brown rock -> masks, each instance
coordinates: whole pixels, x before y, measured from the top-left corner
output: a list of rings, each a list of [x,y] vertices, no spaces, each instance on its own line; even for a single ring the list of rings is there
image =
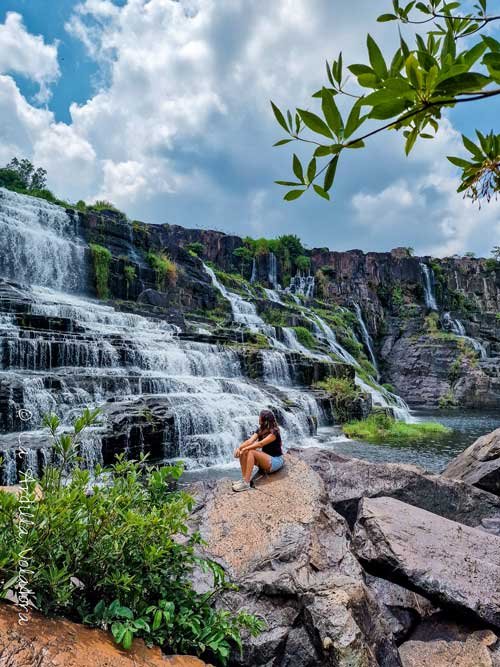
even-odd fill
[[[0,666],[5,667],[71,667],[204,667],[205,663],[195,657],[183,656],[164,656],[158,648],[148,649],[141,640],[135,640],[131,651],[123,651],[115,644],[110,634],[59,618],[49,619],[37,613],[33,613],[27,623],[19,624],[17,610],[13,605],[0,605]]]
[[[500,496],[500,428],[481,437],[451,462],[444,471],[443,475],[448,478],[458,479]]]
[[[493,667],[492,659],[488,648],[471,636],[466,642],[448,642],[440,640],[430,642],[408,641],[401,645],[399,652],[404,667]]]

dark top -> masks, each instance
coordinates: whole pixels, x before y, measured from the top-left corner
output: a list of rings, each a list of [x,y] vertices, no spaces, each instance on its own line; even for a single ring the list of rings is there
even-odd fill
[[[269,443],[262,447],[262,451],[272,457],[280,456],[283,454],[282,447],[282,443],[280,431],[278,428],[273,428],[268,432],[261,434],[259,429],[255,432],[259,437],[259,441],[264,440],[267,436],[272,434],[275,435],[275,439],[273,442]]]

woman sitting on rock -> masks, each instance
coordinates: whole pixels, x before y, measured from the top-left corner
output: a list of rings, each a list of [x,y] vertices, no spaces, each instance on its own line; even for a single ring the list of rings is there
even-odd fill
[[[234,452],[235,458],[239,458],[242,474],[242,480],[233,483],[233,491],[237,492],[244,491],[250,488],[250,482],[254,465],[266,473],[274,473],[283,467],[284,463],[280,430],[273,413],[269,410],[262,410],[259,416],[259,428],[251,437],[240,445]]]

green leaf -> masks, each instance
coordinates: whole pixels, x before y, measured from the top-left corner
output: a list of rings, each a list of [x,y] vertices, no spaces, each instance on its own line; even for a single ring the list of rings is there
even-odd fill
[[[384,58],[380,49],[376,43],[369,34],[367,37],[367,44],[369,56],[370,63],[373,69],[379,78],[385,78],[388,73],[386,64]]]
[[[435,91],[437,94],[458,95],[462,94],[465,92],[475,92],[479,91],[491,82],[491,78],[479,73],[463,73],[446,79],[440,82]]]
[[[271,105],[276,119],[279,124],[289,133],[289,129],[287,125],[284,117],[282,113],[278,107],[271,101]]]
[[[358,141],[354,141],[351,143],[346,144],[345,147],[351,149],[355,149],[364,148],[365,146],[365,144],[363,140],[356,140]]]
[[[303,169],[300,161],[296,154],[293,154],[293,162],[292,160],[293,171],[296,176],[301,183],[304,183],[304,180]]]
[[[316,184],[313,184],[313,187],[316,193],[325,199],[329,201],[330,197],[329,195],[323,188]]]
[[[408,134],[406,141],[405,148],[405,152],[408,156],[415,144],[415,143],[418,136],[418,130],[417,128],[413,128]]]
[[[369,115],[369,118],[380,120],[385,120],[393,118],[396,120],[399,115],[407,109],[407,100],[395,99],[392,101],[379,104],[373,107]]]
[[[374,75],[374,71],[369,66],[361,64],[354,64],[348,67],[349,71],[357,77],[363,74],[369,74]]]
[[[306,190],[292,190],[285,194],[284,199],[284,200],[289,201],[291,201],[299,198],[305,191]]]
[[[291,139],[282,139],[273,144],[273,147],[284,145],[293,140]]]
[[[322,146],[324,145],[317,147],[315,151],[314,152],[314,157],[324,157],[331,154],[331,151],[329,146]]]
[[[306,110],[298,109],[298,113],[299,113],[302,120],[308,128],[317,133],[325,136],[329,138],[334,138],[328,127],[326,123],[319,117],[315,114]]]
[[[357,100],[353,106],[348,117],[344,130],[344,138],[347,139],[361,126],[365,119],[360,117],[360,113],[363,102],[363,97],[362,99]]]
[[[326,193],[329,191],[334,181],[336,171],[339,158],[338,154],[332,159],[327,168],[325,173],[323,189]]]
[[[307,176],[308,184],[312,182],[316,174],[316,159],[313,157],[309,163],[307,170]]]
[[[491,76],[498,80],[498,78],[500,75],[500,52],[495,52],[493,53],[489,53],[484,56],[483,61],[484,64],[487,68]]]
[[[292,182],[288,181],[282,181],[279,180],[275,181],[276,184],[289,187],[292,186],[299,186],[303,183]]]
[[[343,121],[334,99],[332,95],[323,87],[322,96],[322,111],[329,127],[337,137],[339,136],[343,128]]]
[[[447,159],[454,165],[464,169],[469,167],[473,164],[467,161],[457,157],[451,156],[447,156]]]
[[[123,637],[122,642],[121,642],[124,649],[129,650],[131,647],[133,639],[133,635],[130,629],[127,629]]]
[[[373,74],[363,74],[358,77],[358,82],[360,86],[370,88],[376,88],[379,84],[379,80],[377,76]]]
[[[386,22],[390,21],[397,20],[398,17],[396,15],[392,14],[381,14],[377,19],[378,22]]]

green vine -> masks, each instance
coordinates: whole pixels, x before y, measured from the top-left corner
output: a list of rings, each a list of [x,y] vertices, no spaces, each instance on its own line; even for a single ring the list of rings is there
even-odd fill
[[[107,299],[109,296],[109,289],[108,285],[109,279],[109,268],[112,256],[110,250],[98,244],[91,243],[90,248],[92,255],[97,294],[100,299]]]
[[[154,271],[156,276],[156,286],[159,291],[165,291],[167,287],[175,285],[177,280],[178,271],[176,263],[165,254],[160,254],[152,252],[147,253],[147,260]]]

